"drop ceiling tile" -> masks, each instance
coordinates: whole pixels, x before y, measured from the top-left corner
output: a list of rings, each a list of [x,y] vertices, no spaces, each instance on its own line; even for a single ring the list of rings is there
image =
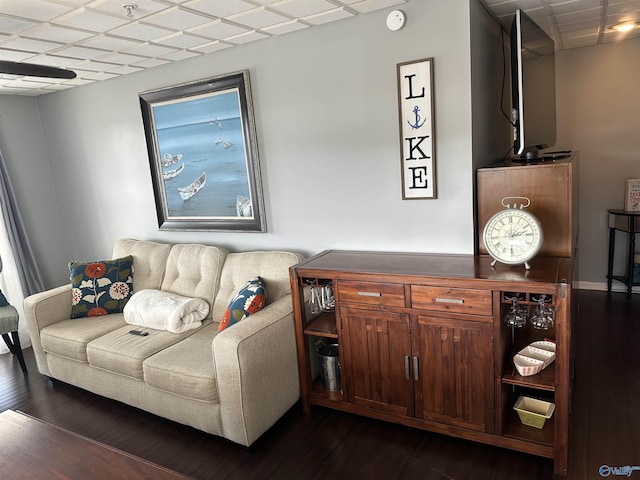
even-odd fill
[[[90,73],[97,72],[105,71],[109,71],[119,66],[117,65],[94,60],[85,60],[69,66],[78,74],[79,77],[83,76],[79,70],[84,70]],[[83,75],[86,76],[87,72]]]
[[[6,50],[0,49],[0,60],[7,61],[24,61],[34,56],[33,53],[23,52],[10,50]]]
[[[81,46],[70,46],[61,48],[55,52],[57,55],[75,58],[80,59],[91,59],[96,58],[105,54],[105,51]]]
[[[268,10],[264,7],[259,7],[259,8],[231,16],[229,19],[235,23],[247,26],[253,29],[257,29],[282,23],[291,19],[290,18]]]
[[[611,30],[604,32],[604,43],[610,43],[616,41],[628,40],[629,39],[637,38],[640,35],[636,32],[638,31],[622,32]]]
[[[73,7],[71,6],[58,4],[41,0],[2,0],[1,8],[3,14],[10,15],[26,19],[30,19],[38,21],[48,21],[72,11]]]
[[[318,25],[344,19],[355,15],[341,7],[336,9],[309,16],[304,18],[305,21],[310,23],[314,25]]]
[[[70,58],[53,55],[43,55],[39,56],[35,56],[30,59],[31,62],[54,67],[66,68],[74,64],[78,64],[78,59],[74,58]]]
[[[220,41],[215,41],[196,47],[195,47],[190,50],[195,50],[204,53],[210,53],[228,48],[232,47],[234,45]]]
[[[95,3],[96,0],[54,0],[52,1],[57,2],[65,4],[70,4],[74,5],[78,7],[85,5],[92,4],[90,3]]]
[[[170,61],[157,58],[150,58],[136,63],[135,66],[138,66],[142,68],[150,68],[161,65],[165,64],[170,63]]]
[[[7,34],[18,34],[22,32],[26,31],[40,24],[36,21],[32,21],[23,19],[19,19],[5,16],[0,14],[0,33]]]
[[[64,82],[65,85],[78,86],[86,85],[89,84],[94,83],[94,81],[79,77],[74,78],[74,79]]]
[[[130,65],[122,65],[110,70],[110,73],[121,75],[124,75],[144,70],[143,68],[134,67]]]
[[[597,30],[599,28],[600,22],[599,18],[592,18],[590,19],[586,19],[582,21],[571,23],[564,24],[560,26],[562,33],[564,34],[576,31],[580,31],[588,28]]]
[[[261,29],[265,32],[272,35],[280,35],[303,29],[309,27],[309,25],[298,20],[291,20],[286,22]]]
[[[259,32],[254,31],[227,38],[224,40],[233,44],[244,44],[252,42],[261,39],[268,38],[268,35]]]
[[[581,10],[580,11],[569,13],[564,14],[555,16],[556,23],[560,26],[596,18],[596,19],[600,19],[600,9],[599,8],[595,9]]]
[[[64,44],[41,41],[42,40],[31,39],[12,36],[1,42],[0,47],[34,53],[43,52],[47,52],[58,48],[64,45]]]
[[[282,13],[292,18],[295,17],[304,17],[333,9],[337,6],[327,0],[282,0],[269,8]]]
[[[185,30],[202,25],[211,21],[212,18],[183,10],[178,7],[172,7],[161,12],[142,19],[144,23],[163,27],[177,31]]]
[[[137,46],[144,42],[138,40],[128,39],[106,35],[100,35],[80,43],[84,46],[110,51],[117,51]]]
[[[131,24],[115,29],[109,33],[126,38],[131,38],[143,41],[152,41],[175,32],[173,31],[155,26],[146,25],[136,22]]]
[[[94,36],[94,33],[76,29],[47,24],[41,24],[33,28],[32,28],[22,33],[21,36],[43,40],[46,40],[66,44],[78,42]]]
[[[353,9],[360,13],[368,13],[377,10],[406,3],[406,0],[365,0],[360,2],[354,3],[350,5]]]
[[[640,20],[640,8],[631,8],[627,5],[611,5],[607,10],[608,16],[618,16],[622,20],[629,19]]]
[[[203,26],[191,29],[190,32],[198,35],[216,40],[220,40],[232,36],[241,34],[247,32],[248,29],[237,25],[231,24],[221,20],[215,20]]]
[[[148,43],[144,43],[130,49],[127,49],[122,52],[147,57],[155,57],[165,55],[174,52],[176,49],[173,47],[163,46],[155,44]]]
[[[588,9],[599,8],[601,5],[601,0],[574,0],[572,1],[556,2],[551,4],[551,10],[554,15],[559,15],[576,11]]]
[[[247,0],[249,1],[253,2],[252,3],[264,6],[267,5],[271,5],[282,1],[284,0]]]
[[[204,44],[210,42],[207,39],[193,35],[180,33],[176,33],[156,40],[153,42],[162,45],[166,45],[179,48],[189,48]]]
[[[170,4],[149,0],[95,0],[91,3],[90,8],[103,12],[126,17],[127,15],[127,10],[122,6],[125,4],[133,4],[137,6],[132,11],[133,18],[137,20],[171,7]]]
[[[242,12],[255,8],[255,5],[249,3],[243,0],[228,0],[222,1],[200,0],[189,0],[183,4],[184,7],[213,16],[220,18],[227,17]]]
[[[69,26],[89,30],[98,33],[103,33],[109,30],[128,23],[128,19],[104,14],[89,10],[86,8],[81,8],[61,17],[56,18],[52,23],[59,25]]]
[[[568,48],[569,49],[574,48],[578,48],[587,46],[594,45],[597,40],[598,34],[588,36],[572,37],[563,39],[564,48]]]
[[[182,60],[196,56],[199,56],[201,53],[188,50],[181,50],[164,56],[161,58],[173,61],[177,61]]]
[[[99,57],[100,61],[112,63],[122,65],[127,65],[138,62],[146,57],[121,53],[112,53]]]
[[[97,73],[88,75],[84,77],[83,78],[96,81],[101,81],[117,77],[120,75],[109,73],[103,72],[99,72]]]

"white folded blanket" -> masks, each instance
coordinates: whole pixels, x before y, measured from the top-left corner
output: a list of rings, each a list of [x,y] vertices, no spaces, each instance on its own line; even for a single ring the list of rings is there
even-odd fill
[[[181,333],[188,330],[200,327],[203,319],[207,316],[209,309],[208,303],[202,299],[186,297],[164,291],[149,289],[145,289],[134,293],[128,301],[123,310],[124,318],[127,323],[161,330],[165,330],[175,333]]]

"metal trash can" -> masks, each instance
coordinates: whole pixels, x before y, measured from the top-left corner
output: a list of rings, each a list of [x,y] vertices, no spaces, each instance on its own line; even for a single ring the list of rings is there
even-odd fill
[[[333,391],[341,390],[341,384],[339,358],[339,348],[338,344],[326,344],[319,347],[317,350],[319,354],[321,362],[321,379],[322,385],[326,390]]]

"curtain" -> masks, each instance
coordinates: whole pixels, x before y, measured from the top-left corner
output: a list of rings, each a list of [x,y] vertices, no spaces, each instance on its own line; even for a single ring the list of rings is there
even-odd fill
[[[24,318],[23,305],[25,297],[44,290],[44,283],[29,241],[24,223],[17,204],[14,191],[9,178],[2,152],[0,152],[0,205],[2,213],[0,217],[0,257],[2,261],[2,270],[0,274],[0,288],[4,293],[9,303],[17,309],[20,316],[19,327],[20,340],[23,348],[31,345],[30,339]],[[4,342],[0,342],[0,353],[7,353],[8,349]]]

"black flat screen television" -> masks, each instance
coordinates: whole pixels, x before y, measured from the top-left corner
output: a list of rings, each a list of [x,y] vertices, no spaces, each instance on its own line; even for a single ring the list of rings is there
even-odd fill
[[[510,44],[511,52],[512,117],[514,128],[514,153],[524,160],[538,159],[538,150],[554,146],[556,141],[556,106],[555,83],[555,45],[553,40],[521,10],[517,10],[512,24]]]

